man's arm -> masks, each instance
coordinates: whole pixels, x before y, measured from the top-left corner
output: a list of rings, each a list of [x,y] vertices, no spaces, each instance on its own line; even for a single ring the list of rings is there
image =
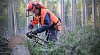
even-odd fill
[[[50,27],[50,17],[49,13],[47,13],[44,19],[44,25],[42,26],[36,30],[38,34],[39,33],[40,33],[46,30]]]
[[[34,25],[37,24],[38,24],[38,20],[34,15],[33,20],[31,20],[28,26],[28,28],[29,30],[33,29]],[[35,18],[34,19],[34,17],[35,17]]]
[[[32,19],[34,20],[29,23],[32,24],[34,27],[34,25],[39,23],[38,20],[38,19],[39,18],[35,17]]]

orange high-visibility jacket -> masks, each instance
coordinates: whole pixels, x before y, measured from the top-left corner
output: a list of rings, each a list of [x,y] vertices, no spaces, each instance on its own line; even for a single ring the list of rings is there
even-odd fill
[[[31,22],[32,25],[34,25],[39,23],[42,25],[44,25],[44,19],[47,13],[51,14],[50,15],[50,27],[53,23],[57,23],[57,29],[60,30],[62,29],[61,24],[61,23],[57,17],[49,10],[47,9],[42,9],[41,7],[41,16],[37,16],[38,17],[34,16],[34,21]],[[39,22],[39,18],[41,17],[41,23]],[[51,27],[51,29],[52,29],[52,28]]]

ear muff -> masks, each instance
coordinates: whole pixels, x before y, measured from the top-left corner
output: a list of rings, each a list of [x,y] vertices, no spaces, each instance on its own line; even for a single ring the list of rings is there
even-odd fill
[[[35,7],[36,9],[40,9],[40,8],[37,4]]]
[[[40,7],[38,5],[34,4],[31,5],[36,7],[34,8],[36,9],[40,9]]]

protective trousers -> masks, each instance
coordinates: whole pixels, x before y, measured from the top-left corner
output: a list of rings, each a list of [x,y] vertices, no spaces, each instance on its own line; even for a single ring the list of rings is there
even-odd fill
[[[46,30],[46,35],[45,33],[46,37],[46,41],[51,41],[56,42],[57,40],[57,38],[58,30]]]

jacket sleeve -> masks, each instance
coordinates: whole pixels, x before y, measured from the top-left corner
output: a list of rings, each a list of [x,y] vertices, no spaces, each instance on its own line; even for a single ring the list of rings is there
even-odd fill
[[[39,23],[38,18],[34,17],[34,20],[31,22],[29,23],[34,26],[34,25]]]
[[[50,17],[49,13],[47,13],[44,19],[44,25],[42,26],[36,30],[38,34],[39,33],[40,33],[46,30],[50,27]]]

